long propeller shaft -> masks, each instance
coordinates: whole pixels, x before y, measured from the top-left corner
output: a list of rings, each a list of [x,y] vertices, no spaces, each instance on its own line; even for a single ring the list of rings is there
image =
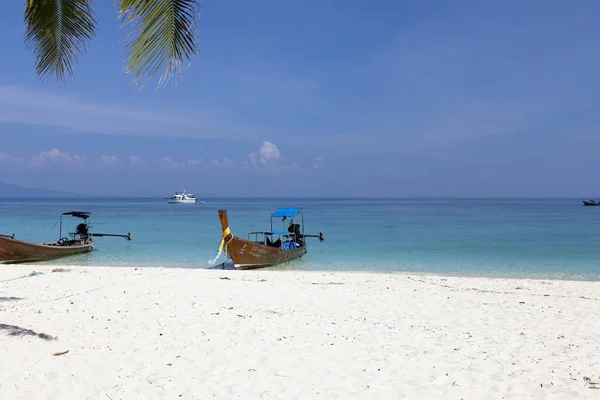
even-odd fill
[[[129,232],[127,235],[119,234],[113,234],[95,233],[91,233],[90,236],[95,237],[120,237],[124,238],[129,241],[131,241],[132,240]]]
[[[319,235],[302,235],[302,237],[309,237],[318,238],[321,242],[324,241],[324,238],[322,233],[319,233]]]

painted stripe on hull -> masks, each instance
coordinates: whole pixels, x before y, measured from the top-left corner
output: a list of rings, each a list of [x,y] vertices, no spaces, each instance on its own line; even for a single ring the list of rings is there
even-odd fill
[[[239,238],[234,236],[228,245],[229,249],[229,255],[236,269],[250,269],[267,267],[295,260],[306,254],[307,250],[306,245],[295,250],[284,250],[280,248],[271,247],[258,243]]]
[[[305,255],[307,251],[304,248],[304,251],[298,256],[296,258],[285,261],[279,262],[275,262],[271,264],[234,264],[235,268],[240,270],[253,269],[264,268],[287,263],[298,259]]]

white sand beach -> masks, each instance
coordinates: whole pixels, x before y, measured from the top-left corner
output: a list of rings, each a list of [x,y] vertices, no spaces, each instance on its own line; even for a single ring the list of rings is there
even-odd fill
[[[186,270],[182,269],[70,267],[68,272],[52,272],[53,266],[0,266],[0,399],[309,399],[600,399],[600,391],[591,382],[600,381],[600,282],[588,282],[435,277],[421,275],[263,271]],[[23,278],[34,270],[44,274]]]

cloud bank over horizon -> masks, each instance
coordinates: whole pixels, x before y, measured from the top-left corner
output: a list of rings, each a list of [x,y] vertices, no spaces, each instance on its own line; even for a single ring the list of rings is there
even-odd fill
[[[265,172],[276,175],[284,170],[292,167],[298,170],[316,168],[316,164],[322,165],[324,161],[324,156],[315,156],[315,165],[307,165],[302,167],[297,163],[288,164],[276,145],[266,140],[257,151],[248,153],[246,159],[234,160],[227,158],[205,160],[201,158],[195,158],[179,159],[166,156],[150,159],[143,158],[139,156],[129,156],[122,158],[112,155],[99,155],[91,157],[70,154],[57,148],[53,148],[28,156],[12,155],[0,151],[0,166],[4,171],[25,170],[32,172],[39,171],[47,171],[56,168],[61,169],[65,167],[75,170],[84,168],[87,174],[90,167],[103,167],[136,170],[149,173],[154,171],[193,170],[198,170],[202,169],[214,171],[215,167],[224,171],[231,168],[242,169],[258,173]]]

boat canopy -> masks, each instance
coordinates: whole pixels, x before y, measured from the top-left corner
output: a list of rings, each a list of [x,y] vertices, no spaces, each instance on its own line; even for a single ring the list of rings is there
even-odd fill
[[[63,212],[62,215],[68,215],[79,218],[84,219],[90,218],[91,214],[90,212],[72,211],[70,212]]]
[[[273,217],[295,217],[301,212],[302,208],[279,208],[273,213]]]
[[[290,235],[290,232],[284,231],[259,231],[255,232],[249,232],[249,234],[256,234],[273,235]]]

